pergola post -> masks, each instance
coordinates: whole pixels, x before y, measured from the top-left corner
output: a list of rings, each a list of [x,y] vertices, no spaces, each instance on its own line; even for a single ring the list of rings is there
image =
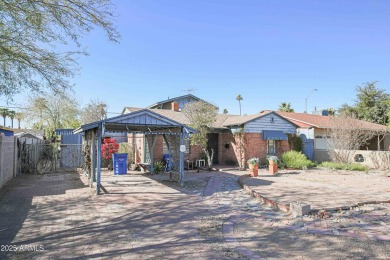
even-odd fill
[[[154,150],[157,139],[157,135],[152,135],[152,145],[149,151],[150,153],[151,164],[150,167],[150,173],[153,174],[154,172]]]
[[[90,153],[91,160],[91,164],[90,183],[91,187],[93,186],[93,182],[96,181],[96,137],[95,130],[92,130],[91,137],[91,141],[90,139],[91,145],[91,155]]]
[[[96,153],[97,159],[97,167],[96,186],[96,194],[99,195],[100,191],[101,170],[101,152],[102,140],[103,126],[101,122],[100,122],[98,126],[98,130],[97,154]]]

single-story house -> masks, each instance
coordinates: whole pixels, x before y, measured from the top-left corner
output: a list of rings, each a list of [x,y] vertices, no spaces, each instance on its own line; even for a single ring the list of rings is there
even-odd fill
[[[258,157],[264,161],[267,155],[275,155],[279,156],[284,152],[289,151],[288,134],[296,134],[297,125],[282,117],[273,111],[267,111],[256,114],[243,116],[224,114],[218,114],[216,120],[208,137],[208,149],[214,148],[213,164],[231,164],[236,165],[240,163],[245,166],[246,160],[253,157]],[[178,122],[184,125],[188,125],[189,121],[183,113],[177,110],[177,105],[173,100],[170,110],[166,109],[148,109],[148,110],[170,119]],[[129,142],[136,146],[135,164],[142,162],[146,159],[145,148],[145,143],[141,135],[128,134]],[[202,150],[197,146],[190,146],[190,139],[186,139],[186,147],[185,160],[194,161],[202,157]],[[165,140],[161,136],[157,139],[154,151],[154,158],[162,159],[167,152]],[[142,110],[142,108],[127,107],[123,109],[124,114],[130,114]]]
[[[298,126],[297,131],[299,135],[303,134],[308,139],[314,140],[314,160],[318,162],[328,161],[330,160],[327,139],[327,130],[331,128],[338,128],[334,124],[334,120],[332,120],[332,116],[328,116],[325,112],[323,115],[308,114],[304,113],[284,112],[276,111],[277,114],[295,124]],[[378,150],[389,150],[390,146],[390,136],[386,135],[383,139],[376,136],[369,140],[368,144],[361,148],[361,150],[369,150],[373,151]],[[386,131],[386,126],[365,121],[356,119],[355,119],[358,126],[371,131],[376,131],[381,132]],[[378,144],[378,140],[379,139],[379,146]]]

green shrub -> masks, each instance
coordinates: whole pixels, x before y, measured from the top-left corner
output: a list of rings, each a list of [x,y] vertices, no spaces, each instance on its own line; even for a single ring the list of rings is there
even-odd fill
[[[301,137],[297,135],[288,135],[288,142],[291,149],[298,152],[302,152],[303,150],[303,141]]]
[[[310,167],[314,167],[315,165],[315,163],[314,163],[308,159],[307,158],[305,155],[300,152],[294,151],[290,151],[282,154],[282,160],[287,168],[301,169],[305,169]]]
[[[155,161],[153,167],[155,175],[156,174],[162,173],[164,170],[164,163],[161,161]]]
[[[318,166],[333,169],[343,170],[358,171],[367,171],[368,169],[368,167],[360,164],[354,163],[343,163],[327,162],[323,162]]]

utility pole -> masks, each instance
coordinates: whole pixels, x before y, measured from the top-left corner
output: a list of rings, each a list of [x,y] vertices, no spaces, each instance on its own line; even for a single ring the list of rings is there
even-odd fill
[[[318,91],[318,89],[314,88],[316,89],[312,89],[309,95],[306,97],[305,102],[305,112],[303,113],[307,113],[307,102],[309,98],[312,94],[314,91]]]

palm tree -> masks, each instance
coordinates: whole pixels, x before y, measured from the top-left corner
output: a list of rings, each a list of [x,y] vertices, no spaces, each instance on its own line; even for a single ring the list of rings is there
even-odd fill
[[[11,128],[13,128],[13,125],[14,121],[13,121],[16,115],[16,112],[12,110],[10,110],[8,114],[8,116],[11,120]]]
[[[23,113],[19,112],[18,111],[15,115],[16,120],[17,118],[18,124],[18,129],[20,129],[20,125],[21,121],[22,120],[24,116],[23,117]]]
[[[9,114],[9,110],[6,108],[0,108],[0,114],[3,118],[3,126],[6,126],[6,118]]]
[[[282,102],[281,105],[279,105],[278,111],[287,112],[294,112],[294,109],[291,108],[291,104],[286,102]]]
[[[239,94],[238,96],[237,94],[236,100],[238,100],[239,104],[240,112],[240,116],[241,114],[241,100],[243,100],[243,97]]]
[[[327,110],[329,115],[332,116],[336,115],[335,114],[335,110],[332,108],[328,108]]]
[[[108,119],[107,118],[107,104],[106,104],[102,102],[100,102],[97,106],[99,112],[100,120]]]
[[[226,108],[223,110],[223,114],[228,114],[228,110]]]
[[[41,97],[36,97],[38,98],[34,99],[33,104],[34,108],[39,111],[39,128],[42,129],[43,123],[43,112],[47,107],[47,100],[45,98]]]

